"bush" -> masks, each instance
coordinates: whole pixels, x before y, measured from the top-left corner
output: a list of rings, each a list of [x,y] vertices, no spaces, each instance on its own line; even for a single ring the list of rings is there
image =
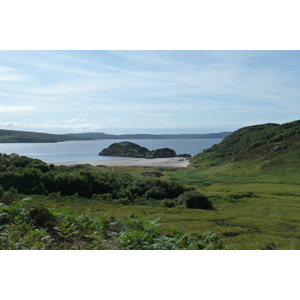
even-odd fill
[[[33,220],[37,226],[44,228],[53,228],[51,227],[55,226],[56,222],[55,218],[47,208],[43,207],[36,207],[32,209],[31,209],[29,214],[32,221]]]
[[[211,202],[206,195],[203,194],[196,191],[187,191],[178,197],[178,205],[183,204],[188,208],[206,209],[210,209],[212,208],[212,204]]]
[[[18,190],[11,187],[8,191],[8,192],[2,194],[2,197],[1,202],[7,205],[11,205],[12,204],[18,200],[19,200],[18,191]],[[3,193],[3,190],[2,191]]]
[[[165,207],[172,208],[176,206],[176,202],[173,200],[169,199],[164,199],[166,200],[162,200],[160,203],[161,206]]]

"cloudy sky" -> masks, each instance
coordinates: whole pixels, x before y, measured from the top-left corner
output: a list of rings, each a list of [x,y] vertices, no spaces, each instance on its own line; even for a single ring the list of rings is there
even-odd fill
[[[109,133],[202,133],[232,131],[244,126],[270,122],[283,123],[300,119],[300,51],[165,51],[73,51],[11,51],[1,50],[0,55],[0,128],[5,129],[48,132],[53,133],[86,132],[97,131]]]

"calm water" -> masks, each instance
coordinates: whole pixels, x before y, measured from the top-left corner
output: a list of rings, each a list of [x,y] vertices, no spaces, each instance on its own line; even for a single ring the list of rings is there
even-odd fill
[[[16,143],[0,144],[0,153],[6,153],[8,154],[15,153],[37,159],[39,159],[47,163],[72,162],[104,160],[116,159],[113,157],[98,156],[98,153],[104,148],[106,148],[113,143],[123,141],[121,140],[97,140],[95,141],[72,141],[56,143]],[[152,150],[167,147],[175,150],[177,154],[183,154],[185,153],[193,155],[201,152],[205,149],[210,147],[214,144],[220,143],[223,139],[140,139],[138,140],[127,140]]]

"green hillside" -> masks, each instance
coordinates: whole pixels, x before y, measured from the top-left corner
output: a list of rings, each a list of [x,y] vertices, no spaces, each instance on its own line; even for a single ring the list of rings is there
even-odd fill
[[[208,153],[213,153],[219,157],[236,156],[247,152],[261,145],[278,145],[274,143],[282,143],[284,140],[290,137],[300,134],[300,120],[291,122],[280,125],[278,124],[270,123],[259,125],[245,127],[237,130],[224,138],[224,139],[221,143],[210,148],[204,151]]]
[[[218,180],[225,177],[234,181],[241,180],[241,176],[248,182],[260,178],[266,181],[279,182],[283,181],[288,182],[296,182],[299,180],[298,165],[300,154],[300,120],[280,125],[274,124],[267,124],[251,126],[239,129],[228,136],[219,144],[215,145],[192,158],[192,166],[200,172],[200,170],[213,177],[218,174]]]

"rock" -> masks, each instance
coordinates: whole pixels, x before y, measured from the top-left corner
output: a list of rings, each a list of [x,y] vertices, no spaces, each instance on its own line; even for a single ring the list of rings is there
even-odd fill
[[[176,152],[173,150],[169,148],[161,148],[163,149],[158,149],[150,151],[146,154],[145,158],[162,158],[177,157]]]
[[[284,150],[288,148],[288,145],[279,145],[281,146],[277,146],[272,149],[271,150],[272,153],[274,153]]]
[[[191,155],[189,154],[178,154],[178,157],[187,158],[191,158]]]
[[[147,148],[139,146],[139,145],[129,142],[125,141],[124,142],[114,143],[107,148],[104,148],[99,154],[99,156],[116,156],[127,157],[144,158],[145,156],[149,151]]]

